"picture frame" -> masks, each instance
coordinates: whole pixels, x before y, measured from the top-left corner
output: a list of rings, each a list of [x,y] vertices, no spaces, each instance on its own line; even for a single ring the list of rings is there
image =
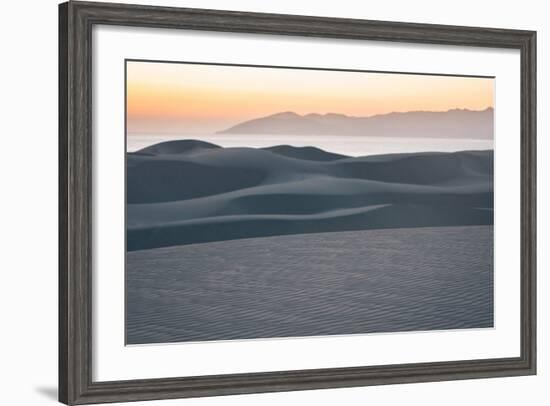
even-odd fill
[[[179,398],[406,383],[529,375],[536,373],[536,33],[532,31],[438,25],[210,10],[69,1],[59,5],[59,400],[66,405]],[[97,25],[238,33],[254,35],[258,34],[395,43],[444,45],[518,50],[520,54],[521,199],[520,296],[520,356],[514,357],[312,369],[110,381],[94,381],[92,372],[94,356],[92,315],[93,267],[94,260],[92,227],[93,183],[92,159],[94,152],[92,136],[93,117],[92,82],[93,53],[92,28]]]

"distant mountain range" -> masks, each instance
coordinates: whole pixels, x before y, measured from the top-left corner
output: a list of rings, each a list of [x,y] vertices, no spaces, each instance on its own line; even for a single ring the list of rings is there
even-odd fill
[[[284,112],[243,122],[224,130],[218,132],[218,134],[229,134],[316,135],[354,135],[400,137],[423,137],[456,138],[489,139],[493,138],[493,108],[489,108],[479,111],[460,109],[454,109],[443,112],[417,111],[409,112],[397,112],[367,117],[356,117],[333,113],[300,115],[293,112]]]

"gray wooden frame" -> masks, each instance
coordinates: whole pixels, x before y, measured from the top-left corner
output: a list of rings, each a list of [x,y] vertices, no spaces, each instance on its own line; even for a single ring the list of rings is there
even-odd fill
[[[536,32],[528,31],[405,23],[192,9],[81,2],[70,2],[59,5],[59,401],[68,404],[78,404],[207,396],[327,388],[525,375],[536,374],[536,280],[535,276],[536,240]],[[92,264],[91,215],[92,195],[91,98],[92,28],[94,24],[201,30],[403,42],[519,49],[521,54],[521,352],[518,358],[508,358],[325,369],[123,381],[92,382],[92,327],[91,322]]]

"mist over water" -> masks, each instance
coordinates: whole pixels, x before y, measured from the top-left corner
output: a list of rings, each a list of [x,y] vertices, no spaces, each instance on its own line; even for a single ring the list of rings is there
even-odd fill
[[[431,152],[452,152],[466,150],[488,150],[494,148],[494,140],[459,138],[451,139],[447,138],[393,137],[359,136],[339,135],[335,136],[327,135],[312,136],[308,135],[243,135],[235,134],[213,135],[174,135],[132,134],[127,136],[127,151],[132,152],[161,142],[185,139],[194,139],[209,142],[226,148],[237,147],[246,147],[261,148],[285,144],[299,147],[304,146],[314,146],[324,150],[349,156],[363,156],[394,153]]]

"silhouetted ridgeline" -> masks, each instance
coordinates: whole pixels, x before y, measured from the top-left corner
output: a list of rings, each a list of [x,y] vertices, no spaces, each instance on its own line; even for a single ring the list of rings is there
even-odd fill
[[[467,151],[452,153],[424,153],[384,155],[353,158],[331,153],[312,147],[276,146],[262,149],[246,148],[222,148],[213,144],[191,140],[183,140],[158,144],[127,155],[127,250],[133,250],[205,242],[276,235],[389,228],[465,225],[484,225],[493,223],[493,151]]]
[[[461,109],[456,109],[440,112],[421,111],[403,112],[397,112],[366,117],[356,117],[333,113],[300,115],[293,112],[284,112],[243,122],[218,133],[223,134],[254,134],[335,135],[347,135],[378,136],[382,134],[388,137],[420,137],[493,139],[493,108],[488,108],[480,111]]]

